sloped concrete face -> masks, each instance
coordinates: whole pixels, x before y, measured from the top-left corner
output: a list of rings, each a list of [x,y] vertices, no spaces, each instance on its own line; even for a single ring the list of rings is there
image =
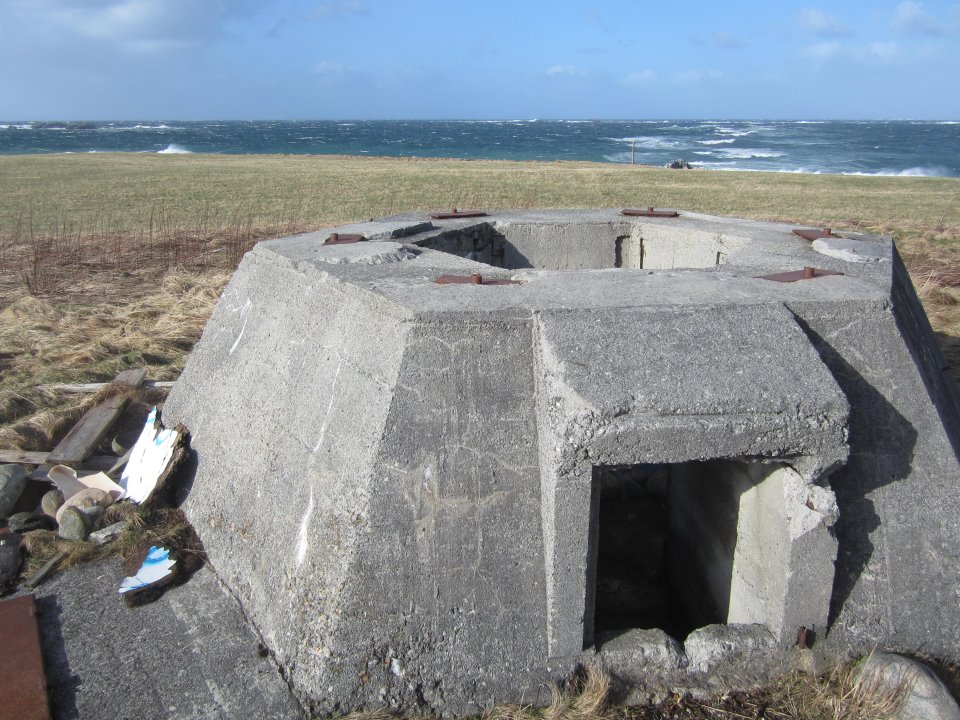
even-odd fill
[[[780,225],[683,213],[678,219],[627,218],[612,210],[555,210],[440,221],[418,214],[332,229],[369,238],[353,245],[323,245],[329,231],[261,243],[241,263],[164,409],[164,422],[189,427],[198,467],[184,506],[208,550],[214,568],[238,599],[305,704],[323,713],[377,707],[458,715],[477,713],[499,702],[547,703],[551,684],[589,661],[607,666],[627,699],[651,699],[672,688],[706,692],[720,681],[755,683],[786,668],[799,625],[817,632],[817,651],[835,658],[885,641],[954,658],[960,650],[955,589],[960,586],[955,405],[935,343],[889,238],[855,235],[818,249]],[[757,277],[806,267],[843,273],[788,284]],[[436,284],[442,274],[474,275],[514,284]]]

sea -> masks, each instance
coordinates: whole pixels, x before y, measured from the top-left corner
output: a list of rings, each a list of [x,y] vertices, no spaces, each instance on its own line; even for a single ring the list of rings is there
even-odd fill
[[[562,120],[516,119],[504,120],[211,121],[134,121],[62,122],[0,121],[0,154],[83,153],[122,152],[127,153],[306,154],[531,161],[587,161],[629,164],[663,165],[679,159],[699,168],[721,171],[762,171],[821,174],[960,177],[960,121],[686,120]]]

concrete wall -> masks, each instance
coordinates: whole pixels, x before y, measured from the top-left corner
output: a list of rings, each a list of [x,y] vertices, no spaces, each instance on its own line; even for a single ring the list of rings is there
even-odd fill
[[[786,226],[683,214],[674,220],[627,220],[613,211],[530,211],[434,224],[420,214],[335,229],[366,234],[368,243],[323,247],[327,231],[259,244],[235,274],[164,410],[165,423],[187,425],[197,457],[197,472],[184,504],[222,581],[235,593],[303,700],[316,711],[341,712],[360,707],[453,714],[476,713],[496,702],[546,702],[551,681],[568,676],[582,662],[601,660],[636,687],[707,688],[719,677],[750,683],[783,666],[797,625],[817,628],[825,657],[887,641],[949,657],[960,655],[956,587],[960,587],[955,404],[945,397],[935,347],[888,239],[856,236],[857,263],[820,254]],[[721,461],[718,483],[677,503],[730,572],[727,623],[698,629],[681,645],[661,632],[638,630],[607,648],[592,632],[596,545],[594,466],[668,463],[688,470],[705,461]],[[736,535],[714,545],[710,512],[738,494]],[[784,285],[755,276],[809,265],[845,274]],[[521,281],[512,285],[436,285],[435,277],[452,272]],[[460,253],[502,254],[509,271],[429,248],[431,244]],[[703,264],[706,270],[640,269],[642,247],[666,266]],[[739,476],[732,461],[757,469],[782,468],[770,475]],[[722,598],[721,583],[704,569],[712,595]]]

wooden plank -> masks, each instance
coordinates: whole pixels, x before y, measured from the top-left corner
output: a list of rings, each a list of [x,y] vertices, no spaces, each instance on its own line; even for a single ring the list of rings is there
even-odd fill
[[[48,384],[36,386],[36,389],[43,391],[59,392],[71,394],[93,393],[98,391],[110,383],[84,383],[82,384]],[[147,388],[167,389],[172,388],[176,381],[144,381],[141,386]]]
[[[47,465],[50,452],[43,452],[25,451],[17,449],[0,449],[0,463],[15,463],[29,465]],[[108,470],[116,463],[119,458],[113,455],[98,455],[89,457],[74,465],[74,469],[84,469],[102,471]]]
[[[127,398],[122,395],[114,395],[88,411],[57,446],[53,449],[46,460],[46,464],[57,464],[76,465],[86,459],[121,415],[127,403]],[[140,387],[146,375],[145,368],[120,372],[113,382],[129,384],[134,387]]]

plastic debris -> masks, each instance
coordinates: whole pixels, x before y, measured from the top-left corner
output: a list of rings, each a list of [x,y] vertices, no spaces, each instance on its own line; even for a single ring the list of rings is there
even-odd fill
[[[78,477],[77,472],[68,466],[62,465],[56,465],[48,471],[47,476],[63,494],[65,504],[73,496],[85,490],[90,489],[102,490],[110,495],[113,502],[124,497],[124,489],[105,474],[101,472],[83,477]]]
[[[133,447],[128,461],[121,476],[120,484],[125,490],[127,498],[137,503],[142,503],[148,499],[170,462],[178,443],[180,435],[176,430],[157,428],[157,410],[155,406],[150,412],[140,436]]]
[[[170,557],[170,550],[162,547],[151,546],[143,563],[135,576],[123,578],[119,590],[120,594],[134,592],[159,585],[173,578],[173,568],[176,561]]]

